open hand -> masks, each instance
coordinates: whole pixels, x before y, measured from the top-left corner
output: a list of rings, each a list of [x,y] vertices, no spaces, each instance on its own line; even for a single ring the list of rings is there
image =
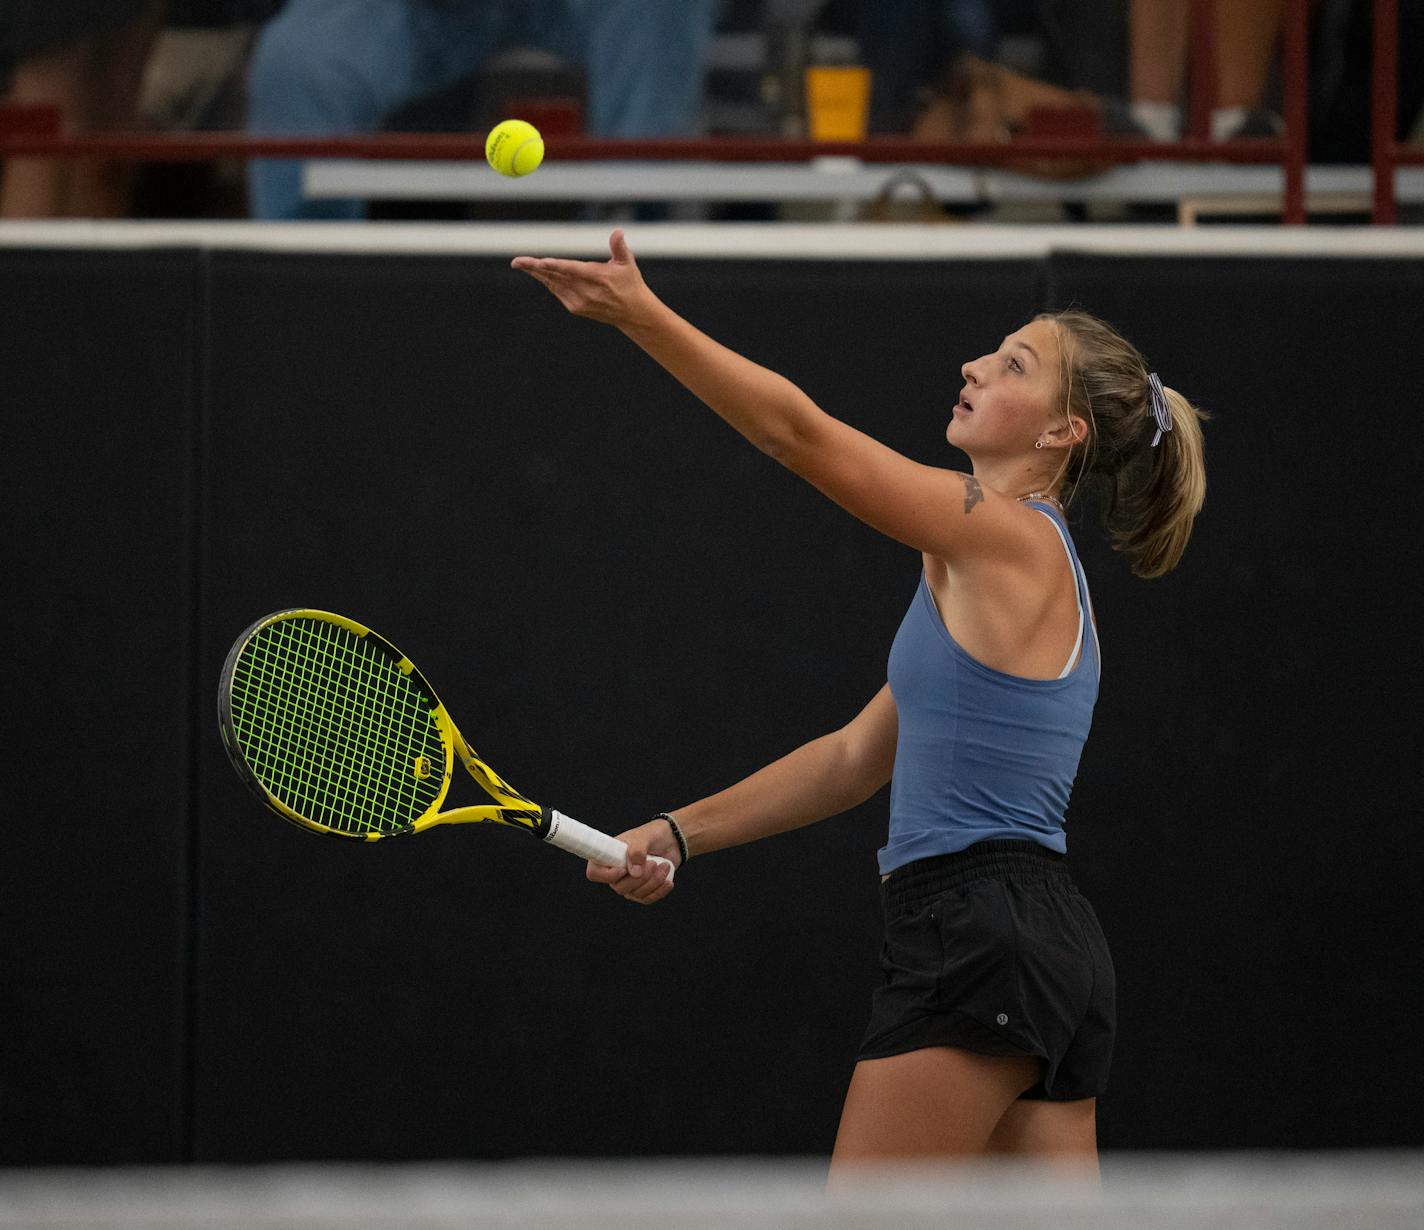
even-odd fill
[[[547,287],[572,314],[620,327],[634,323],[648,312],[657,301],[644,282],[621,228],[610,235],[610,261],[600,262],[518,256],[511,263],[512,268],[527,273]]]

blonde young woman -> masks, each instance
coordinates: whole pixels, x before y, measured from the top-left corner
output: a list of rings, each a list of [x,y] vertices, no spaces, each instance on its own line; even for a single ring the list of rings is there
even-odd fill
[[[879,854],[886,922],[882,978],[842,1112],[831,1165],[832,1182],[864,1163],[997,1152],[1048,1155],[1097,1174],[1095,1100],[1105,1086],[1115,1025],[1114,970],[1097,919],[1066,870],[1063,817],[1099,686],[1097,637],[1087,585],[1064,518],[1064,498],[1086,481],[1105,487],[1106,525],[1138,576],[1159,577],[1181,558],[1205,490],[1201,412],[1156,379],[1135,349],[1107,325],[1082,313],[1041,314],[962,369],[964,384],[945,434],[972,462],[972,474],[918,464],[825,413],[793,383],[719,345],[662,304],[644,282],[621,231],[613,232],[607,263],[518,257],[512,266],[539,280],[573,314],[616,326],[747,439],[862,521],[923,554],[922,580],[889,653],[888,682],[851,721],[728,788],[621,834],[630,851],[627,870],[588,865],[587,877],[640,904],[654,904],[673,890],[649,854],[680,864],[688,858],[803,826],[855,807],[890,782],[889,840]]]

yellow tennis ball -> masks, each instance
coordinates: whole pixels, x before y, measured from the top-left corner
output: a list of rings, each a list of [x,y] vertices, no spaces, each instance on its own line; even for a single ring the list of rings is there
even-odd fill
[[[509,119],[500,123],[490,131],[486,143],[486,157],[491,167],[502,175],[509,177],[520,177],[531,173],[541,165],[544,154],[544,144],[541,135],[533,125],[521,120]]]

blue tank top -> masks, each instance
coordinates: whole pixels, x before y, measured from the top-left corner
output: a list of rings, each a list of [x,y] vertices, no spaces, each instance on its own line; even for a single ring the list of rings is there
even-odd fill
[[[946,630],[923,572],[915,596],[899,628],[889,656],[888,679],[897,710],[899,729],[892,782],[888,842],[877,854],[882,875],[913,860],[957,851],[983,839],[1028,838],[1061,853],[1066,851],[1064,816],[1098,692],[1100,657],[1085,576],[1065,523],[1052,507],[1034,501],[1028,505],[1049,518],[1059,533],[1075,574],[1080,630],[1070,662],[1058,679],[1030,679],[993,670],[968,654]]]

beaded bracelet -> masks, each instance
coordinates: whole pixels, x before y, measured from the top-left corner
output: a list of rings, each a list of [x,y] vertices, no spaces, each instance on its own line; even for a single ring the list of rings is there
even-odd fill
[[[676,840],[680,851],[680,863],[684,864],[691,858],[684,835],[672,815],[663,812],[656,815],[652,819],[661,819],[667,821]]]

